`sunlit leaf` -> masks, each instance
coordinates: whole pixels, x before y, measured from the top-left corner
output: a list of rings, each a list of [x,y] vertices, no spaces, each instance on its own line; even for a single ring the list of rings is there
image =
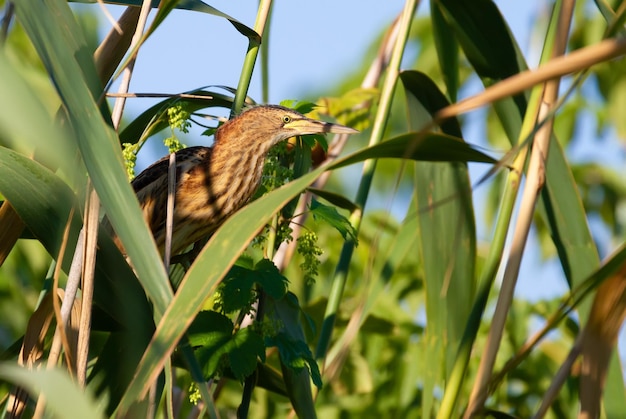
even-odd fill
[[[27,389],[32,396],[45,396],[47,411],[59,418],[74,418],[79,417],[87,419],[105,417],[101,403],[97,403],[90,394],[76,385],[65,372],[55,369],[45,369],[29,370],[11,363],[0,363],[0,378]]]
[[[12,205],[33,234],[45,245],[54,258],[58,255],[65,227],[75,198],[73,193],[69,187],[48,169],[24,156],[4,147],[0,147],[0,192]],[[76,237],[78,232],[78,226],[76,223],[70,237]]]
[[[205,378],[212,377],[218,370],[222,358],[227,352],[226,346],[231,341],[233,330],[233,326],[232,321],[225,316],[213,311],[204,311],[199,313],[196,319],[189,328],[187,336],[191,345],[199,347],[194,351],[196,356],[202,367]]]
[[[26,155],[32,155],[36,152],[36,158],[51,167],[59,167],[71,174],[76,167],[67,163],[68,157],[75,154],[77,148],[67,139],[67,134],[61,124],[55,124],[52,116],[42,103],[39,96],[40,94],[22,71],[22,73],[10,63],[4,53],[0,53],[0,72],[3,76],[0,80],[0,96],[11,106],[6,106],[0,114],[0,144]],[[28,115],[30,123],[24,123],[23,116]]]
[[[495,159],[476,149],[461,139],[443,134],[415,132],[398,136],[373,146],[358,151],[332,165],[334,169],[356,163],[369,158],[402,158],[420,161],[443,162],[470,162],[495,163]]]

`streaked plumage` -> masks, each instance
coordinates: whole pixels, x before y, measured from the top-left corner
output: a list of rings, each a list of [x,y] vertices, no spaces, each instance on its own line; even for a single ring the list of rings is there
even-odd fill
[[[177,254],[196,241],[212,233],[232,214],[248,202],[260,184],[265,157],[272,146],[293,136],[328,132],[351,134],[358,131],[336,124],[326,123],[308,118],[290,109],[278,106],[260,106],[249,109],[216,130],[214,147],[190,147],[176,152],[177,179],[172,246],[172,254]],[[169,157],[164,157],[139,174],[132,183],[146,220],[162,253],[164,248]]]

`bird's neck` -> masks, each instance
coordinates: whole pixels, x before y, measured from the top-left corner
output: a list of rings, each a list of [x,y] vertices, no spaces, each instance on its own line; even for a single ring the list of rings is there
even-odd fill
[[[244,205],[252,196],[260,184],[264,162],[268,152],[273,144],[269,141],[236,131],[236,127],[232,127],[233,131],[226,133],[222,131],[217,133],[213,150],[209,169],[211,173],[212,187],[218,196],[229,190],[240,190],[238,202],[224,202],[223,205],[227,207],[238,207]],[[228,142],[223,142],[219,140],[228,138]]]

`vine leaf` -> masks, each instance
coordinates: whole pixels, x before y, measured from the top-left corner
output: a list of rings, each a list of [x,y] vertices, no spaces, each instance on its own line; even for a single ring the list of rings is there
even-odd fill
[[[283,299],[279,300],[268,299],[267,304],[269,318],[281,325],[280,330],[270,336],[266,336],[265,343],[267,347],[277,346],[283,370],[283,374],[291,401],[297,409],[309,409],[304,407],[310,400],[305,400],[310,398],[311,391],[304,389],[310,385],[308,376],[303,384],[298,381],[298,374],[306,369],[312,381],[318,388],[322,387],[321,373],[314,357],[307,343],[302,326],[303,312],[296,296],[289,292]],[[294,371],[296,374],[289,373]]]
[[[230,313],[244,309],[250,305],[255,298],[254,286],[257,284],[264,290],[264,292],[273,298],[279,300],[286,294],[288,285],[288,280],[282,275],[272,261],[265,259],[261,259],[252,269],[238,265],[233,266],[224,280],[220,291],[221,295],[221,309],[226,313]]]
[[[324,221],[337,230],[345,240],[349,237],[356,243],[357,241],[357,235],[356,231],[348,219],[337,211],[335,207],[325,205],[316,200],[312,200],[310,207],[310,210],[313,216],[316,221]]]
[[[305,368],[308,369],[311,379],[317,388],[322,388],[322,383],[321,374],[318,366],[308,345],[304,341],[295,339],[286,333],[282,332],[274,336],[265,339],[267,346],[274,346],[278,347],[281,360],[284,365],[297,372],[301,371]]]
[[[214,376],[224,366],[228,366],[236,378],[241,381],[254,372],[257,364],[257,357],[265,362],[265,349],[263,339],[258,333],[251,328],[242,329],[233,334],[234,327],[232,321],[226,316],[214,311],[201,311],[190,327],[188,335],[190,344],[196,348],[195,353],[203,369],[206,378]]]

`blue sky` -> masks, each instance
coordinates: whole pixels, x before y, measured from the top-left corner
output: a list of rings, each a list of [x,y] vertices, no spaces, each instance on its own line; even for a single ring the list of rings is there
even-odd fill
[[[270,101],[275,102],[324,87],[359,66],[361,57],[375,36],[399,14],[403,6],[403,1],[349,0],[338,1],[321,0],[313,2],[276,1],[273,10],[273,24],[270,29]],[[140,51],[131,88],[136,91],[162,91],[181,92],[209,84],[235,86],[248,42],[226,20],[204,14],[182,11],[174,11]],[[533,20],[534,2],[499,1],[498,4],[522,47],[526,49]],[[257,0],[234,1],[228,0],[216,0],[208,3],[253,28],[256,15]],[[260,84],[257,71],[250,90],[250,96],[260,98]],[[419,12],[427,11],[427,2],[420,5]],[[113,11],[118,13],[122,8],[114,6]]]

